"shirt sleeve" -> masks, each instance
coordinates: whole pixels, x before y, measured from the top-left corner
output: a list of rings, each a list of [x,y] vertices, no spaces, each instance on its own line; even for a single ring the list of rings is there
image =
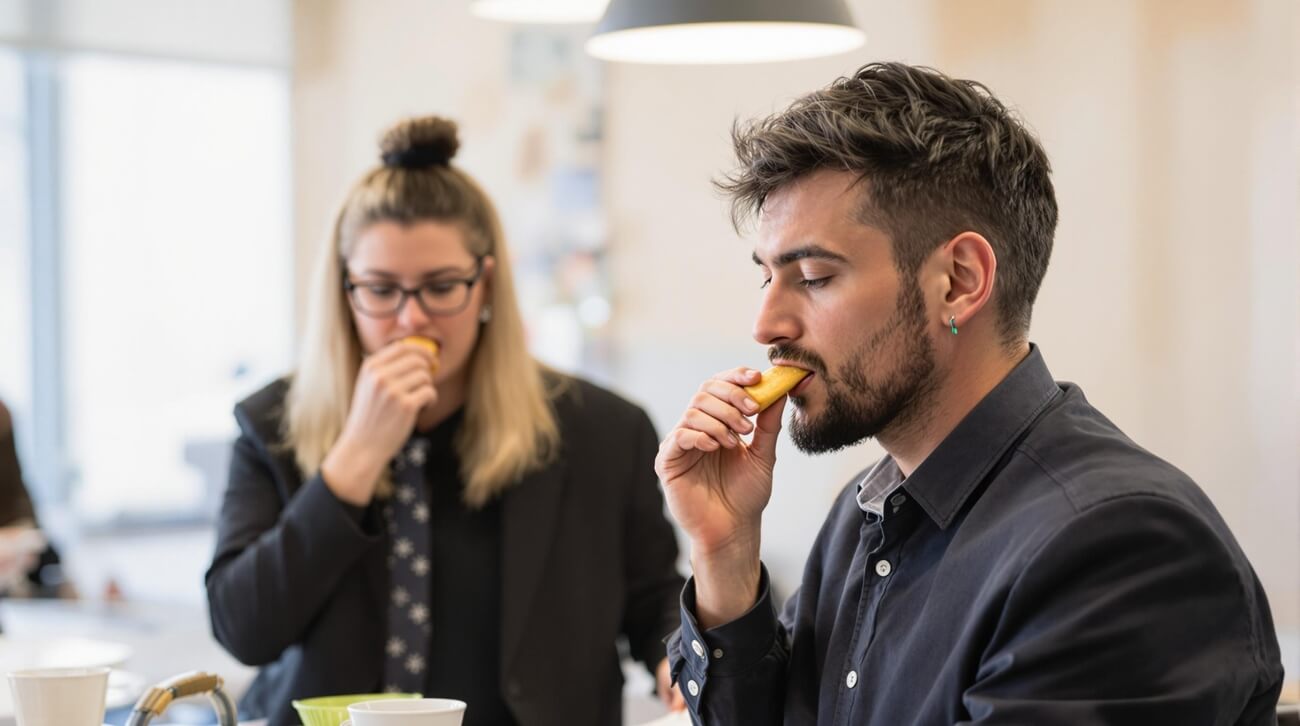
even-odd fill
[[[691,577],[683,590],[680,603],[681,628],[667,641],[673,681],[679,685],[695,725],[743,724],[754,726],[782,723],[787,664],[789,660],[789,636],[778,620],[770,590],[768,572],[763,567],[757,602],[750,610],[732,622],[701,632],[695,616],[695,580]]]

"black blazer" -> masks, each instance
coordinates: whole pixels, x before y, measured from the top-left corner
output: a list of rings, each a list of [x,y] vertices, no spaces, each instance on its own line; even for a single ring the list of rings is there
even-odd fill
[[[684,582],[675,568],[677,548],[653,468],[658,439],[644,411],[611,393],[579,379],[569,379],[554,403],[561,432],[562,448],[556,463],[525,478],[502,494],[501,694],[521,726],[608,726],[622,723],[622,678],[616,640],[625,635],[632,655],[653,668],[666,654],[661,639],[676,628],[678,595]],[[234,409],[242,432],[235,444],[213,562],[205,577],[214,637],[241,662],[262,667],[240,707],[249,716],[269,715],[270,726],[299,723],[290,701],[311,696],[372,692],[381,687],[386,609],[388,545],[376,506],[369,507],[360,526],[316,473],[304,480],[279,432],[288,384],[281,379],[249,397]]]

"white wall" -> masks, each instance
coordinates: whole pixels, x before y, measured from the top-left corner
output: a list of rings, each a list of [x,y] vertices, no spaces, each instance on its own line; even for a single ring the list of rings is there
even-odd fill
[[[508,150],[475,143],[475,138],[489,134],[503,120],[499,111],[504,106],[508,35],[504,26],[471,18],[464,3],[428,2],[424,0],[296,0],[294,7],[295,38],[293,95],[296,245],[300,268],[297,284],[301,301],[309,268],[345,194],[355,180],[378,162],[378,139],[383,130],[404,116],[442,112],[461,121],[462,150],[457,161],[473,171],[491,193],[504,185],[513,161]]]
[[[709,180],[731,164],[728,131],[733,120],[771,112],[868,60],[894,59],[934,65],[954,75],[977,78],[1022,111],[1051,154],[1062,213],[1054,258],[1037,307],[1033,334],[1058,378],[1079,382],[1095,403],[1140,443],[1184,468],[1209,491],[1257,566],[1282,628],[1300,629],[1300,459],[1300,365],[1300,251],[1297,244],[1297,12],[1290,0],[1108,2],[917,0],[854,0],[854,10],[869,39],[866,49],[848,56],[789,64],[708,68],[613,66],[608,69],[605,179],[614,255],[618,388],[648,407],[662,432],[673,422],[700,380],[719,369],[766,360],[749,333],[758,293],[748,241],[737,239]],[[405,113],[439,111],[464,119],[466,166],[494,192],[507,188],[510,150],[475,148],[474,133],[502,121],[506,28],[470,18],[463,4],[405,0],[299,0],[296,6],[295,166],[300,278],[346,187],[374,159],[374,138],[386,124]],[[879,454],[872,444],[816,459],[783,448],[767,523],[765,557],[784,589],[796,584],[806,550],[834,495],[849,476]]]

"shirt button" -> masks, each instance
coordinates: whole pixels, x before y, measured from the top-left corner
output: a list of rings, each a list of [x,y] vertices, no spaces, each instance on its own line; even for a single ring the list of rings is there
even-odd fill
[[[715,659],[720,659],[723,657],[724,653],[722,649],[714,649],[712,654]]]
[[[696,681],[690,679],[687,684],[687,689],[689,693],[693,697],[699,696],[699,687]]]
[[[705,651],[701,643],[697,640],[692,640],[691,647],[698,657],[705,658]]]
[[[908,500],[905,494],[900,493],[893,496],[890,501],[895,507],[899,507],[904,504]]]
[[[855,670],[848,672],[846,679],[846,686],[850,689],[854,688],[858,681],[858,675]]]
[[[882,559],[877,562],[875,568],[876,573],[881,577],[886,577],[890,575],[892,571],[892,567],[889,561]]]

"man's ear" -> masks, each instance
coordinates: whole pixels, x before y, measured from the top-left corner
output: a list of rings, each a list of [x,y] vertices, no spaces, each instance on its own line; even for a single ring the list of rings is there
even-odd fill
[[[939,311],[945,325],[952,323],[959,328],[964,325],[990,301],[993,291],[997,269],[997,260],[995,252],[986,238],[976,232],[966,231],[954,237],[939,249],[940,272],[944,279],[945,288]]]

